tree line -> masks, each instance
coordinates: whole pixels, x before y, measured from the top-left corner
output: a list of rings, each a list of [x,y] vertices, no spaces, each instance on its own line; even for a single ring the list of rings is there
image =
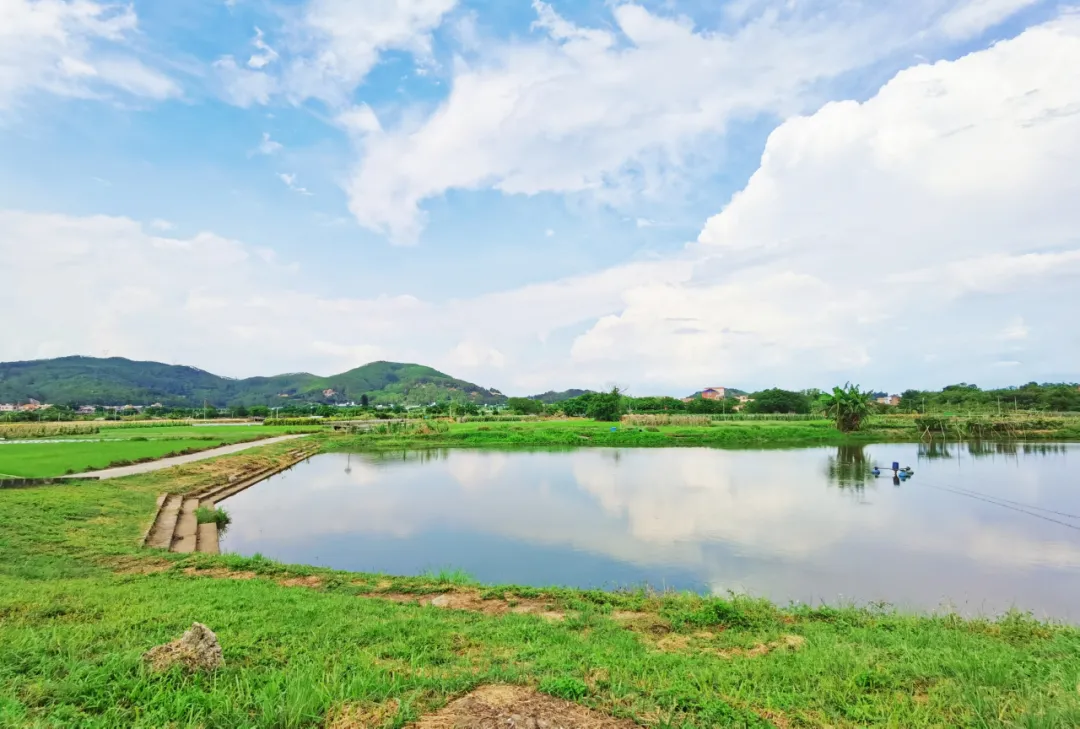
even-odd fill
[[[984,390],[973,384],[963,383],[948,386],[939,391],[908,389],[901,394],[899,410],[916,413],[963,414],[1005,414],[1009,412],[1080,412],[1080,387],[1075,383],[1042,383],[1031,382],[1020,386]]]

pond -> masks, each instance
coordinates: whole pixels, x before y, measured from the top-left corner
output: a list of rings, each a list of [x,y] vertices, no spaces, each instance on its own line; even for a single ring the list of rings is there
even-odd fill
[[[234,520],[220,544],[223,551],[346,570],[406,575],[457,568],[484,583],[611,588],[642,586],[722,593],[733,590],[787,603],[829,604],[887,602],[905,609],[954,609],[966,615],[994,615],[1013,607],[1046,616],[1080,623],[1080,489],[1076,488],[1077,445],[947,445],[891,444],[781,450],[657,449],[589,449],[554,451],[457,450],[320,455],[223,502]],[[910,480],[896,482],[890,469],[875,478],[871,466],[889,468],[894,460],[915,470]]]

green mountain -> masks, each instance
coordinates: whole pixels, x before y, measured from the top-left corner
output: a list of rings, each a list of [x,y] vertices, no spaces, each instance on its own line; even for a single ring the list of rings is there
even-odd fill
[[[731,387],[726,387],[726,397],[730,398],[749,395],[750,393]],[[691,398],[700,398],[703,391],[698,391],[689,396]]]
[[[550,391],[537,395],[532,395],[527,399],[538,400],[546,404],[552,404],[578,397],[582,395],[594,392],[590,390],[573,389],[569,389],[561,392]]]
[[[504,402],[506,398],[496,390],[489,390],[421,365],[386,362],[375,362],[337,375],[322,377],[306,373],[296,373],[241,379],[225,378],[193,367],[134,361],[117,357],[105,359],[75,356],[46,360],[0,363],[0,402],[24,402],[29,399],[58,404],[135,405],[200,406],[205,402],[218,407],[241,404],[277,406],[292,402],[335,402],[358,401],[366,394],[372,404],[426,404],[436,401],[468,401],[485,404]]]

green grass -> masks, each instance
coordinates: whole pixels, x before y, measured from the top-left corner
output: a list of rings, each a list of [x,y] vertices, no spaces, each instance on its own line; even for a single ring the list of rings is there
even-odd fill
[[[222,508],[213,508],[206,506],[199,506],[195,511],[196,520],[198,524],[211,523],[216,523],[219,528],[223,529],[231,523],[231,519],[228,513]]]
[[[914,427],[884,429],[874,428],[853,436],[841,435],[829,421],[721,421],[708,426],[676,426],[642,427],[575,419],[532,422],[481,422],[451,423],[446,431],[426,434],[406,433],[358,433],[347,436],[335,436],[330,441],[337,448],[464,447],[552,447],[617,446],[636,447],[790,445],[833,444],[857,441],[918,439]]]
[[[482,594],[523,600],[545,594],[568,616],[561,624],[517,613],[500,616],[395,603],[363,596],[376,588],[400,593],[437,594],[472,581],[455,570],[413,578],[350,574],[237,556],[173,555],[137,547],[160,492],[204,486],[212,475],[266,464],[292,446],[281,444],[180,469],[168,475],[148,474],[115,481],[0,491],[0,727],[320,727],[341,703],[401,701],[386,726],[400,727],[481,684],[504,682],[533,685],[542,691],[656,727],[767,727],[771,716],[794,727],[1074,727],[1080,725],[1080,631],[1014,614],[994,621],[845,607],[781,609],[763,600],[486,586]],[[222,642],[226,667],[213,675],[152,674],[141,665],[142,652],[179,636],[195,620],[209,625]],[[749,648],[789,634],[805,639],[802,650],[722,659],[717,651]],[[612,620],[612,610],[641,611],[658,630],[631,631]],[[216,579],[189,568],[252,571],[255,580]],[[275,581],[285,576],[312,575],[322,579],[318,589],[282,586]],[[668,653],[656,649],[659,628],[685,641],[687,648]],[[141,564],[161,565],[163,572],[138,573]]]
[[[319,428],[303,428],[276,426],[250,425],[228,425],[184,426],[158,427],[153,426],[137,427],[112,427],[102,423],[98,434],[62,437],[73,439],[120,439],[145,438],[149,440],[187,438],[214,438],[224,442],[235,442],[255,437],[270,437],[294,432],[315,431]]]
[[[112,464],[159,458],[180,452],[201,450],[294,432],[303,432],[303,429],[232,426],[103,429],[100,434],[77,437],[64,437],[59,440],[74,440],[87,442],[25,443],[14,441],[0,445],[0,473],[21,478],[46,478],[104,468]],[[93,442],[104,438],[104,442]]]

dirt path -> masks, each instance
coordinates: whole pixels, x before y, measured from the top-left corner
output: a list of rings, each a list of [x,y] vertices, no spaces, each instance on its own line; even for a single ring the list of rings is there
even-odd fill
[[[259,447],[305,437],[305,434],[297,434],[274,437],[255,441],[223,446],[188,455],[172,457],[134,465],[75,474],[63,478],[78,478],[95,477],[101,479],[109,479],[151,472],[175,466],[239,452],[252,448]]]

